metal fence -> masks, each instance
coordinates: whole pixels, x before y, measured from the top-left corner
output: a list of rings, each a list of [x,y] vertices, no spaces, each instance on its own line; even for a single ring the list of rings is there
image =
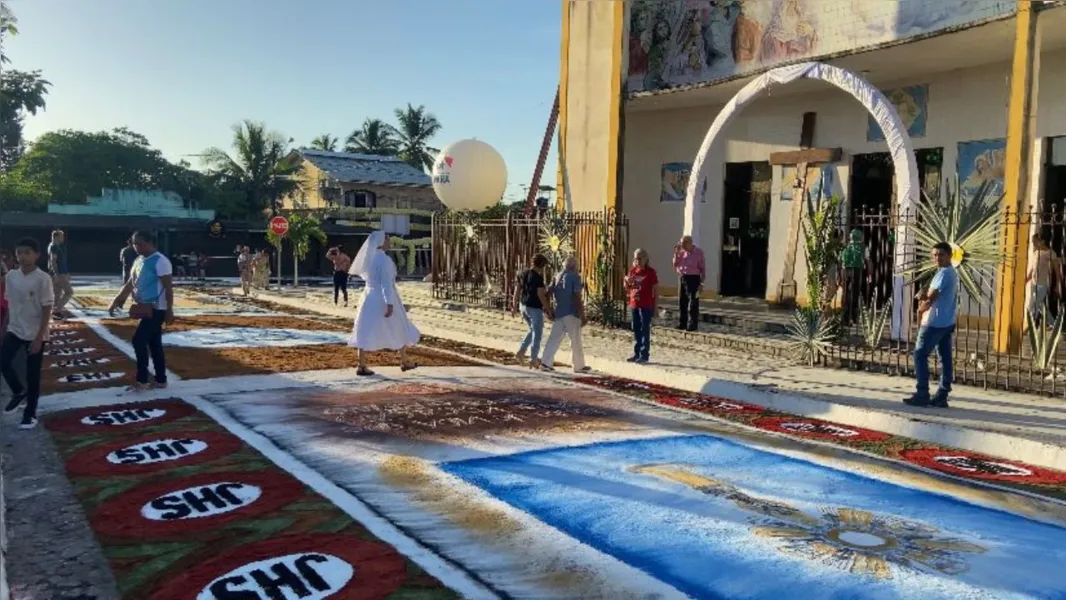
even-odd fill
[[[597,259],[601,256],[602,233],[610,236],[610,262],[612,271],[605,294],[622,307],[626,299],[622,281],[628,267],[628,218],[613,211],[556,214],[542,213],[526,217],[520,213],[510,213],[504,218],[476,219],[460,214],[435,215],[432,225],[432,261],[433,291],[435,297],[471,305],[493,308],[508,308],[514,297],[518,274],[529,266],[532,256],[543,251],[543,227],[545,220],[555,218],[561,220],[586,286],[586,297],[595,287]]]
[[[1062,266],[1058,261],[1066,249],[1066,220],[1061,210],[1042,212],[1002,212],[998,226],[1001,233],[1010,230],[1024,241],[1039,233],[1052,254],[1045,254],[1045,266],[1034,271],[1034,279],[1026,282],[1026,271],[1037,267],[1032,244],[1022,257],[1006,252],[1002,233],[995,251],[1000,263],[1027,265],[1026,270],[991,268],[971,270],[977,293],[969,293],[960,283],[956,330],[953,342],[954,381],[958,383],[1053,396],[1066,396],[1066,344],[1052,348],[1062,328],[1056,326],[1058,318],[1065,318],[1063,310],[1066,299]],[[908,214],[854,213],[842,229],[843,240],[852,229],[862,230],[867,258],[862,271],[840,268],[838,302],[841,330],[824,363],[833,366],[901,375],[914,374],[914,351],[920,324],[914,294],[929,284],[927,280],[907,280],[901,295],[905,302],[900,314],[903,326],[894,340],[888,325],[879,337],[875,310],[886,306],[893,295],[893,279],[897,272],[897,244],[907,264],[913,264],[915,253],[929,250],[916,242],[896,239],[897,227]],[[997,317],[1003,307],[997,304],[999,297],[1020,285],[1025,286],[1024,302],[1031,319],[1012,320],[1008,345],[996,344]],[[940,371],[939,363],[932,366],[934,382]]]

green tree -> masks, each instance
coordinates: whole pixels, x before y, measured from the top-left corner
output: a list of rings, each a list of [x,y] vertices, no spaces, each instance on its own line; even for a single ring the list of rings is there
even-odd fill
[[[42,78],[40,71],[5,70],[0,75],[0,171],[8,171],[18,160],[25,149],[22,136],[25,114],[36,115],[38,111],[45,108],[45,96],[51,84]],[[18,34],[17,20],[6,3],[0,1],[0,65],[10,63],[9,59],[2,51],[4,37]]]
[[[203,161],[209,173],[218,177],[220,181],[244,191],[249,213],[268,211],[273,215],[277,214],[280,198],[298,191],[299,185],[299,176],[302,172],[302,161],[298,155],[289,151],[289,140],[277,132],[269,131],[263,123],[247,120],[233,127],[233,155],[215,146],[204,151]]]
[[[398,154],[400,147],[395,128],[379,119],[366,118],[360,129],[353,131],[346,140],[345,152],[387,156],[394,156]]]
[[[431,170],[436,154],[439,150],[428,145],[430,141],[441,129],[441,125],[435,116],[426,110],[422,104],[414,108],[410,103],[404,108],[396,109],[397,128],[399,140],[399,150],[398,154],[406,163],[423,170]]]
[[[306,216],[295,214],[288,217],[289,223],[289,230],[285,237],[281,237],[268,230],[267,235],[268,242],[272,244],[280,254],[283,241],[287,237],[293,247],[294,263],[294,286],[298,285],[298,263],[306,257],[310,249],[311,240],[317,240],[321,243],[326,243],[327,237],[321,227],[321,223],[313,216]]]
[[[310,147],[313,149],[329,152],[336,152],[339,141],[338,138],[327,133],[319,136],[312,140]]]

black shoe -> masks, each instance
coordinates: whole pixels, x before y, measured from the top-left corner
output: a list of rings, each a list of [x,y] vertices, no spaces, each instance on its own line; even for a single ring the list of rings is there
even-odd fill
[[[922,407],[927,407],[931,406],[931,402],[928,396],[925,396],[916,394],[902,401],[909,406]]]
[[[932,398],[930,401],[929,406],[936,408],[949,408],[948,397],[948,392],[938,391]]]
[[[688,330],[688,326],[684,324],[680,324],[682,325],[678,325],[677,329],[681,331],[686,331]]]
[[[4,409],[4,414],[9,414],[15,412],[21,404],[25,398],[25,396],[14,396],[9,402]]]
[[[699,328],[695,327],[690,327],[686,329],[686,331],[691,332],[697,332]]]

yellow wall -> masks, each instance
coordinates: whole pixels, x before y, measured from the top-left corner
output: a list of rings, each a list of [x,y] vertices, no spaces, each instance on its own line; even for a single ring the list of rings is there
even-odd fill
[[[559,160],[565,160],[569,187],[574,211],[597,210],[614,205],[617,174],[620,106],[622,87],[622,67],[623,36],[626,7],[622,0],[566,0],[564,9],[570,13],[564,16],[564,35],[569,34],[563,45],[564,53],[561,74],[564,79],[561,100],[560,125],[563,136],[563,151]]]

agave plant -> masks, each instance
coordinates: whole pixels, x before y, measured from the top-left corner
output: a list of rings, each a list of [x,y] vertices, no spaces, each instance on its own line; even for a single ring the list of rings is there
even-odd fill
[[[938,267],[931,255],[931,250],[937,243],[946,242],[952,247],[952,263],[958,273],[961,282],[971,298],[984,302],[988,294],[981,289],[979,282],[994,280],[996,267],[1002,262],[1009,260],[999,245],[1001,193],[996,193],[996,182],[988,181],[981,184],[969,199],[960,193],[957,176],[953,184],[949,183],[947,190],[948,201],[946,206],[927,197],[917,211],[917,219],[910,226],[915,238],[914,262],[902,274],[911,281],[923,280],[934,273]]]
[[[613,326],[619,322],[619,308],[611,294],[611,285],[614,274],[614,266],[615,248],[609,226],[603,226],[597,236],[597,254],[592,279],[592,285],[588,295],[588,307],[591,318],[605,327]]]
[[[833,233],[836,226],[835,219],[842,201],[839,197],[833,196],[815,208],[808,197],[808,208],[805,221],[801,222],[805,245],[805,257],[807,268],[807,283],[806,287],[808,306],[821,307],[823,303],[824,283],[831,265],[842,250],[842,242],[834,238]]]
[[[787,325],[789,337],[792,338],[792,347],[798,358],[813,367],[819,357],[828,355],[829,351],[835,340],[837,328],[837,321],[836,316],[821,312],[816,306],[799,307],[794,313],[792,322]]]
[[[879,308],[875,306],[869,307],[863,301],[860,305],[860,324],[865,345],[868,349],[875,349],[880,345],[885,330],[891,314],[891,301],[888,301],[883,307]]]
[[[539,233],[539,245],[541,251],[549,261],[553,272],[559,272],[562,268],[564,260],[572,254],[573,250],[571,226],[563,216],[557,213],[552,213],[542,217]]]
[[[1042,317],[1040,323],[1036,323],[1032,311],[1026,311],[1027,328],[1034,368],[1041,371],[1047,371],[1051,369],[1055,359],[1055,355],[1062,335],[1065,319],[1061,311],[1050,328],[1046,327],[1047,319],[1047,309],[1045,305],[1042,309]]]

